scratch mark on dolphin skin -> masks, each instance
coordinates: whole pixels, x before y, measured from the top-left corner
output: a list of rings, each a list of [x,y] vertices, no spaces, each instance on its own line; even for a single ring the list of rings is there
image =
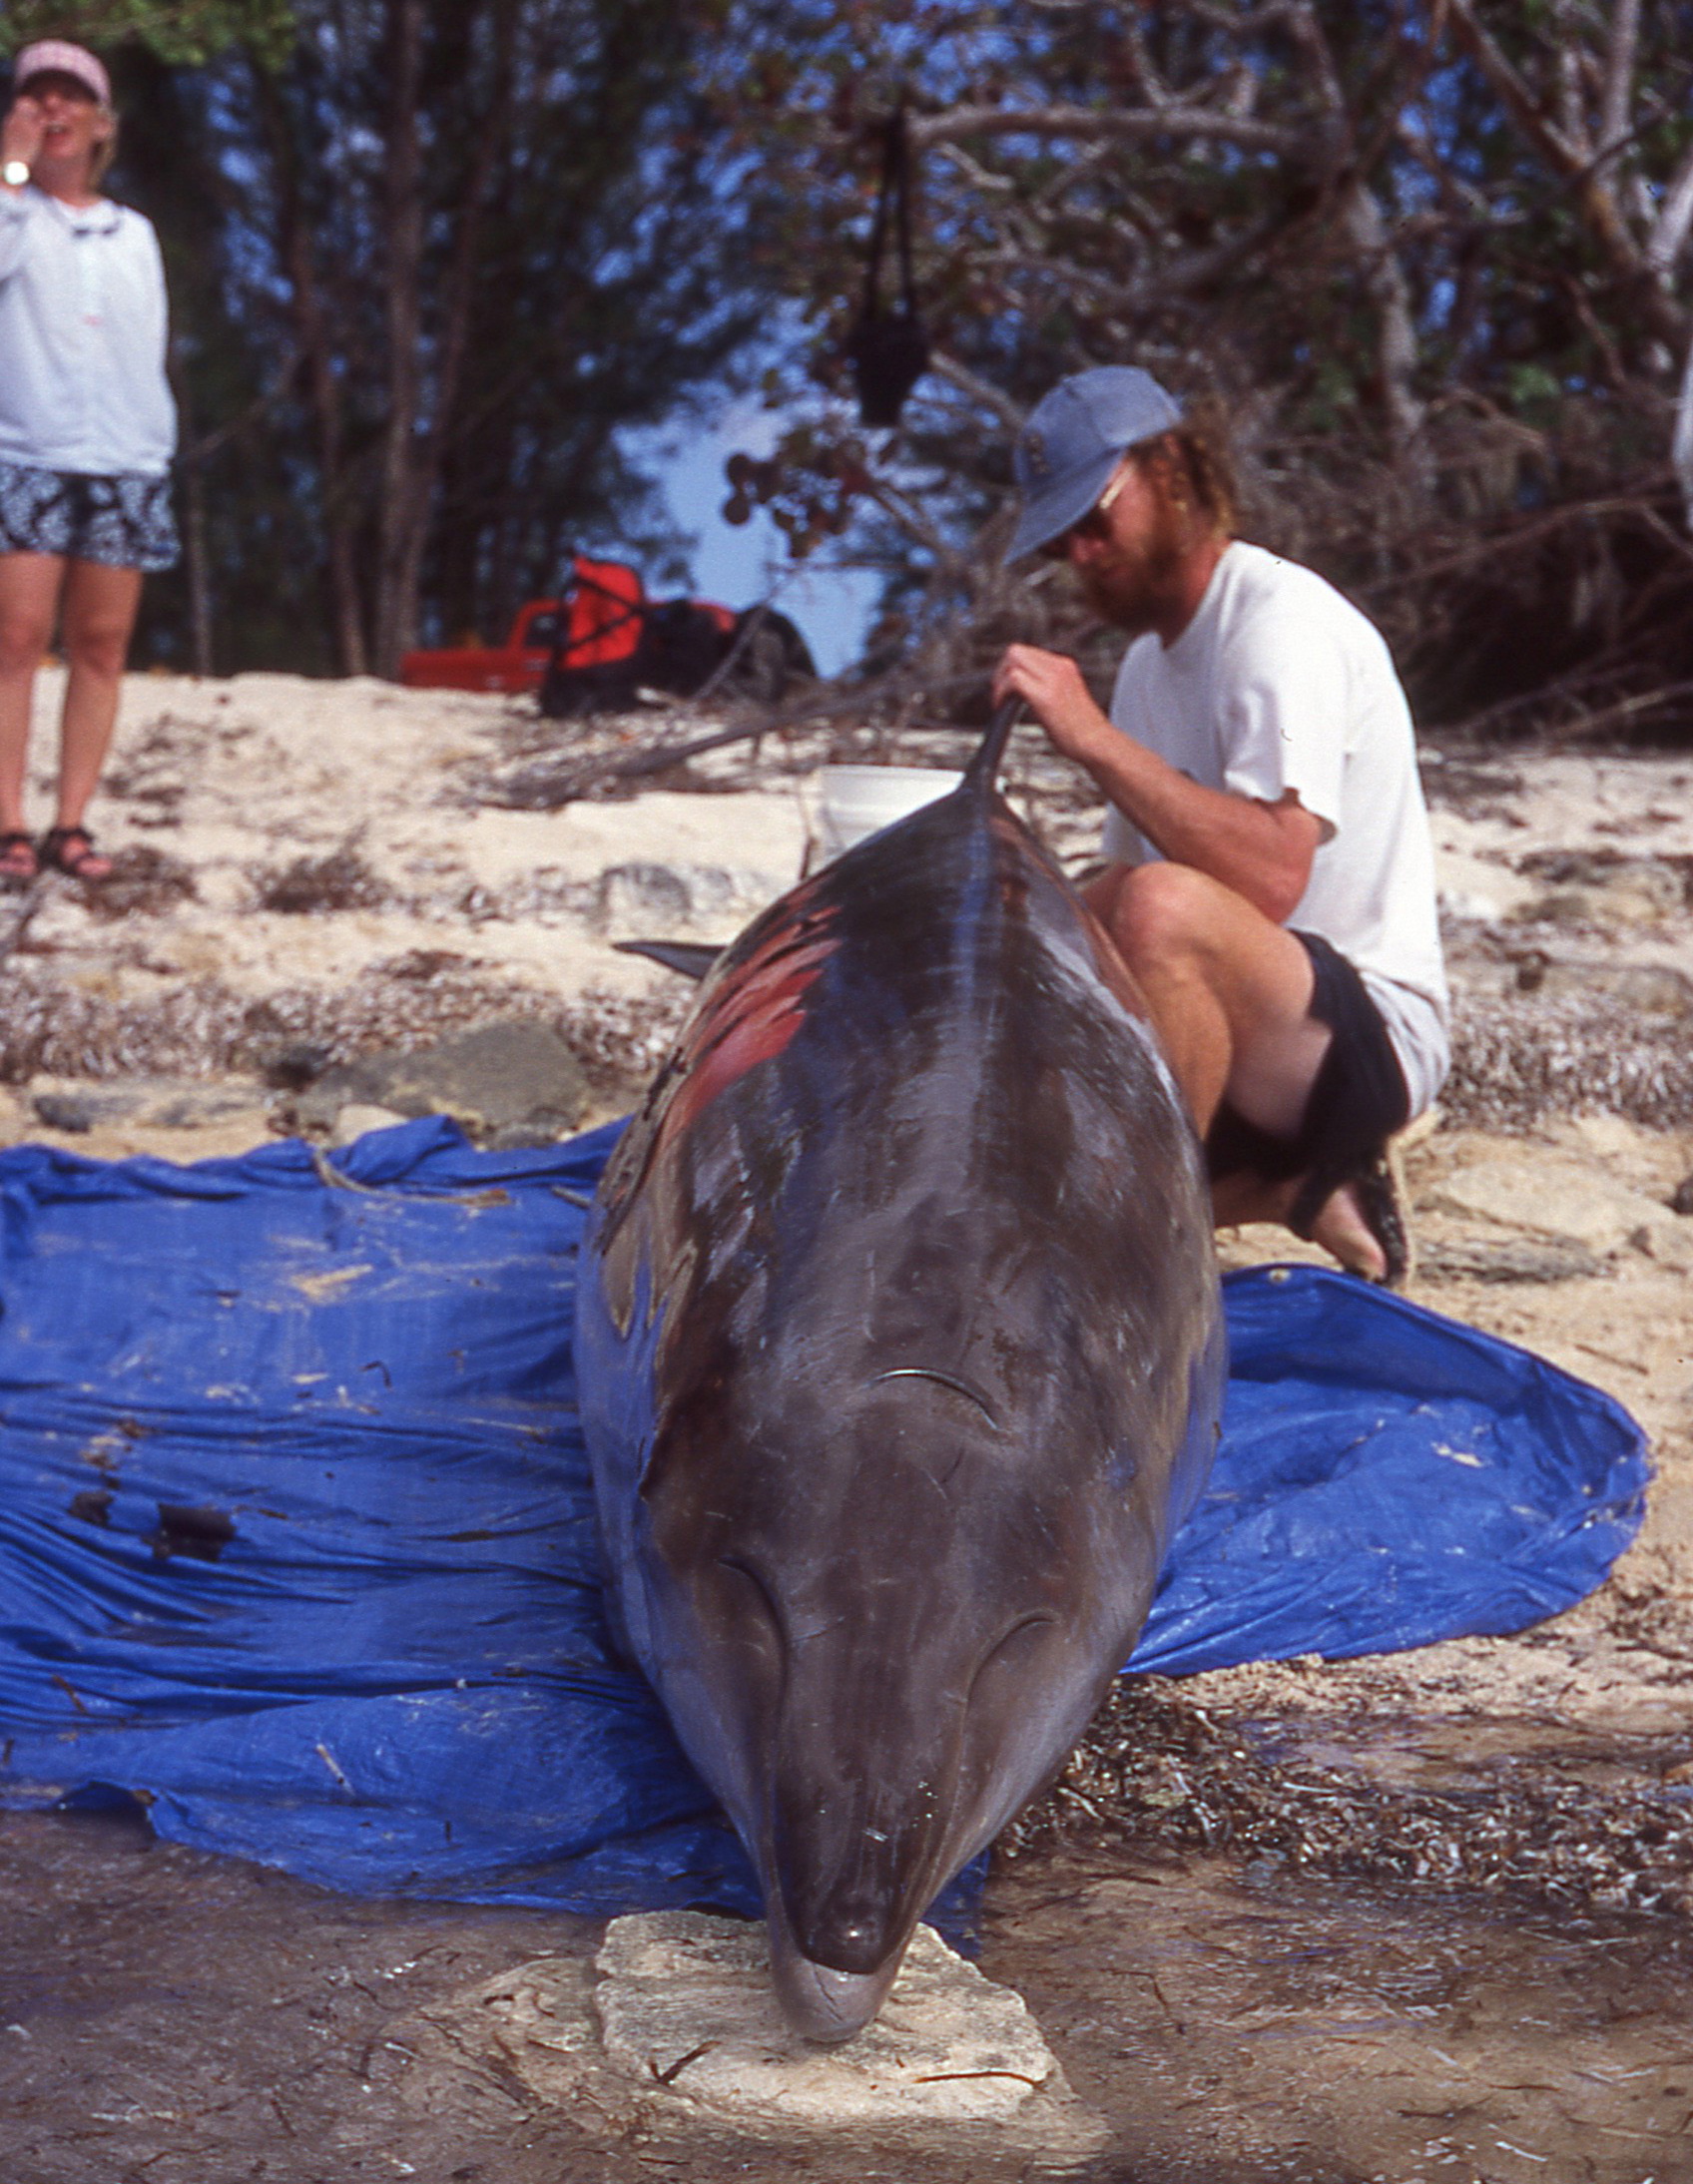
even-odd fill
[[[965,1397],[979,1409],[996,1431],[1000,1430],[999,1423],[987,1401],[975,1388],[959,1378],[935,1368],[908,1366],[892,1368],[872,1376],[871,1384],[902,1378],[922,1378],[941,1384]]]

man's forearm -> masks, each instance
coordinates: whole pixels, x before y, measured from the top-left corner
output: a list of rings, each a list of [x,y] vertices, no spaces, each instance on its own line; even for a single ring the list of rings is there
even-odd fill
[[[1284,922],[1304,893],[1320,831],[1316,822],[1292,797],[1275,806],[1197,784],[1099,715],[1096,730],[1069,753],[1091,776],[1108,800],[1165,858],[1197,868],[1227,885],[1276,922]]]
[[[994,697],[1021,696],[1057,750],[1086,769],[1112,805],[1168,859],[1194,867],[1221,881],[1280,924],[1304,894],[1321,831],[1319,823],[1291,795],[1275,806],[1196,784],[1146,747],[1117,729],[1095,703],[1073,658],[1030,646],[1010,647],[994,681]]]

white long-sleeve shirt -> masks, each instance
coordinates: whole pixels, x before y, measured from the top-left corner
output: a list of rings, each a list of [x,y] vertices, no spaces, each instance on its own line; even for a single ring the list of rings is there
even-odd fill
[[[176,410],[166,377],[167,305],[162,262],[155,230],[143,215],[106,200],[78,211],[32,186],[18,192],[0,191],[0,460],[50,470],[95,475],[163,475],[176,445]]]

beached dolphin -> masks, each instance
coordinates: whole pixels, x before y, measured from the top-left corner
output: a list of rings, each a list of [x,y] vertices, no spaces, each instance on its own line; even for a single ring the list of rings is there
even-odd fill
[[[1217,1439],[1224,1350],[1209,1201],[1198,1142],[1135,987],[1098,922],[995,789],[1010,714],[996,721],[958,790],[853,848],[771,907],[724,953],[602,1180],[580,1259],[577,1362],[615,1620],[750,1854],[765,1893],[776,1986],[791,2022],[815,2040],[844,2039],[876,2013],[915,1925],[941,1887],[1043,1787],[1070,1751],[1141,1629],[1168,1538],[1202,1485]]]

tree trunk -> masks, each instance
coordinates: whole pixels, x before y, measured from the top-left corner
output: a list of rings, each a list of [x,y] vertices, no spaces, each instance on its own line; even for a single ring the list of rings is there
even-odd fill
[[[304,360],[317,439],[319,466],[319,517],[323,532],[336,658],[341,672],[348,676],[368,673],[362,590],[358,578],[349,513],[351,502],[344,470],[340,396],[327,320],[311,254],[309,232],[300,204],[295,149],[270,73],[255,65],[253,79],[278,175],[278,256],[286,274],[298,346]]]
[[[395,674],[400,654],[414,641],[425,548],[447,439],[453,424],[467,349],[484,209],[495,162],[509,133],[517,0],[499,0],[493,11],[493,78],[489,107],[472,134],[475,149],[462,192],[452,253],[441,288],[432,377],[426,395],[421,375],[423,220],[419,199],[420,165],[416,127],[416,89],[422,21],[420,0],[389,0],[393,39],[395,95],[387,171],[391,241],[387,322],[390,345],[390,413],[384,448],[381,574],[377,651],[378,672]],[[409,102],[401,104],[404,82],[411,83]]]
[[[214,675],[213,612],[207,533],[205,484],[201,462],[192,456],[184,467],[184,562],[189,594],[192,670],[196,677],[209,678]]]
[[[387,415],[382,443],[373,634],[374,670],[392,677],[414,634],[418,569],[426,507],[417,506],[420,487],[414,442],[419,428],[419,400],[423,224],[418,106],[422,32],[422,0],[387,0],[385,51],[389,88],[383,197],[387,245],[385,327],[387,354]]]

